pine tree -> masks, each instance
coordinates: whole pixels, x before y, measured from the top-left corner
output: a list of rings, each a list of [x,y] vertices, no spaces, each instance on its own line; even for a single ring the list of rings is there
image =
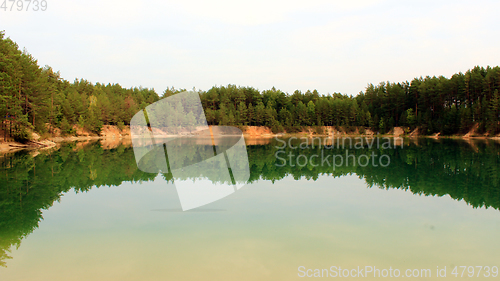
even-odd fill
[[[247,125],[248,123],[248,116],[247,108],[244,101],[240,101],[238,105],[238,108],[236,112],[236,123],[238,124]]]

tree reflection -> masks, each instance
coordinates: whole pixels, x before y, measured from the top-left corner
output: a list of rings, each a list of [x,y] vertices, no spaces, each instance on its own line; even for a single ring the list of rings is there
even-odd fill
[[[250,183],[261,180],[278,181],[288,176],[292,176],[296,179],[316,180],[321,176],[339,177],[354,174],[366,181],[368,187],[393,188],[407,190],[415,194],[430,196],[441,196],[448,195],[456,200],[463,200],[473,207],[491,207],[500,210],[500,145],[494,141],[464,142],[466,141],[421,139],[417,142],[406,140],[404,146],[386,149],[364,147],[356,149],[328,148],[323,145],[310,146],[306,149],[281,148],[282,144],[273,139],[266,142],[248,141],[254,145],[247,146],[250,166]],[[129,145],[120,145],[112,149],[104,149],[98,142],[81,147],[73,142],[51,151],[29,152],[19,152],[0,156],[0,266],[4,266],[12,246],[19,247],[21,240],[36,229],[42,217],[42,211],[51,207],[55,201],[60,199],[62,194],[73,190],[77,193],[104,186],[118,186],[124,182],[152,181],[157,175],[138,170],[133,150]],[[330,165],[319,165],[309,162],[304,165],[281,165],[275,154],[280,151],[288,155],[303,155],[308,159],[314,155],[343,155],[347,152],[357,157],[374,153],[380,156],[387,155],[391,161],[387,167],[368,165],[340,165],[334,168]],[[201,144],[198,151],[190,151],[185,163],[190,163],[210,147]],[[217,181],[216,166],[213,171],[203,171],[200,176]],[[170,174],[163,174],[164,179],[168,181],[174,180]]]

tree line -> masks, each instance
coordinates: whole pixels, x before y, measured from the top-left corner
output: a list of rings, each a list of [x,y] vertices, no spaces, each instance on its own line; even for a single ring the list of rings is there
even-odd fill
[[[28,138],[28,128],[43,134],[55,128],[60,128],[63,134],[74,134],[74,125],[78,125],[98,134],[104,124],[121,125],[127,124],[137,111],[158,100],[159,97],[154,90],[140,87],[126,89],[117,84],[93,84],[84,79],[76,80],[71,83],[61,78],[60,73],[55,71],[49,66],[41,67],[37,65],[37,60],[25,50],[21,51],[18,45],[9,38],[5,38],[5,33],[0,31],[0,113],[4,138],[8,135],[18,140],[24,140]]]
[[[418,128],[422,134],[431,134],[439,132],[446,135],[465,133],[476,125],[479,133],[496,134],[500,132],[500,99],[499,95],[500,81],[500,70],[499,66],[486,68],[477,66],[463,73],[454,74],[451,78],[431,76],[416,78],[409,82],[369,84],[364,91],[355,96],[338,93],[321,94],[316,90],[302,92],[297,90],[290,94],[275,88],[261,91],[255,88],[232,85],[213,87],[207,91],[198,91],[200,96],[207,120],[210,125],[269,126],[275,133],[285,131],[291,133],[301,130],[306,126],[336,126],[349,130],[368,128],[378,133],[386,133],[397,125],[410,130]],[[140,87],[126,89],[117,84],[93,84],[83,79],[68,82],[49,66],[39,67],[36,59],[25,50],[21,51],[17,44],[0,31],[0,113],[4,138],[8,136],[21,140],[29,138],[27,128],[43,134],[57,128],[64,134],[75,134],[74,124],[98,134],[103,125],[128,125],[133,115],[152,103],[185,90],[183,89],[167,88],[160,97],[154,90]]]
[[[275,132],[297,132],[304,126],[341,126],[348,129],[354,127],[369,128],[376,132],[385,133],[397,126],[404,127],[410,130],[417,128],[424,134],[441,133],[447,135],[466,133],[476,124],[478,133],[487,133],[494,135],[500,132],[500,98],[499,94],[500,84],[500,67],[481,67],[477,66],[464,73],[458,73],[449,78],[443,76],[435,77],[416,78],[411,81],[396,83],[382,82],[377,85],[369,84],[364,91],[355,96],[337,93],[321,95],[316,90],[303,92],[297,90],[292,94],[288,94],[274,88],[260,92],[256,89],[249,87],[238,87],[233,85],[214,87],[206,92],[199,92],[209,125],[244,125],[267,126]]]

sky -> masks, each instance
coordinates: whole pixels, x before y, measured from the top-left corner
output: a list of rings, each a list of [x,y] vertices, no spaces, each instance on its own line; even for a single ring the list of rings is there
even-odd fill
[[[6,1],[7,10],[0,9],[0,30],[37,59],[40,66],[49,65],[68,81],[83,78],[95,83],[118,83],[124,87],[137,87],[154,88],[159,95],[168,87],[208,90],[211,86],[233,84],[265,90],[275,87],[289,93],[316,89],[323,94],[336,92],[355,96],[370,83],[411,81],[415,77],[441,75],[448,77],[458,72],[464,72],[477,65],[486,67],[500,65],[500,16],[500,1],[378,1],[323,1],[221,0],[211,1],[189,0],[178,1],[78,0],[44,0],[48,8],[44,11],[34,11],[34,2],[26,9],[27,0],[22,11],[10,10],[11,1]]]

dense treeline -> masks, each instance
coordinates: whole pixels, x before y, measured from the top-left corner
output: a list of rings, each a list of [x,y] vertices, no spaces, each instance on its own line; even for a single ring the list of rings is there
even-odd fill
[[[478,124],[478,133],[499,134],[500,108],[499,92],[500,86],[500,67],[476,67],[464,73],[455,74],[449,79],[442,76],[436,77],[415,78],[410,82],[397,83],[383,82],[376,86],[369,84],[365,91],[354,97],[335,93],[321,96],[316,90],[303,93],[297,90],[290,95],[274,88],[261,92],[253,88],[245,87],[237,87],[233,85],[214,87],[208,91],[200,93],[208,122],[215,125],[246,125],[269,126],[276,132],[282,131],[293,132],[299,130],[303,126],[337,126],[350,127],[355,126],[368,127],[375,131],[385,133],[396,126],[414,129],[418,127],[423,134],[430,134],[440,132],[447,135],[468,132],[474,124]]]
[[[213,125],[258,126],[268,126],[275,132],[299,132],[303,126],[341,126],[348,129],[355,126],[360,129],[368,128],[384,134],[397,125],[412,130],[418,127],[423,135],[439,132],[448,135],[468,132],[475,124],[479,133],[496,134],[500,132],[500,67],[492,67],[475,67],[465,73],[454,74],[451,78],[439,77],[423,77],[400,83],[383,82],[377,85],[369,84],[365,90],[354,97],[338,93],[323,95],[314,90],[303,93],[297,90],[291,94],[275,89],[260,91],[254,88],[231,85],[214,87],[207,91],[199,91],[208,122]],[[8,134],[17,139],[24,139],[28,137],[26,128],[31,128],[42,134],[56,127],[60,128],[63,134],[75,134],[73,125],[78,125],[98,134],[104,124],[117,125],[127,125],[134,114],[148,105],[161,99],[153,89],[137,88],[125,89],[117,84],[94,84],[82,79],[71,83],[63,79],[49,67],[39,68],[36,60],[25,51],[20,51],[18,45],[0,32],[0,111],[4,136]],[[182,91],[182,89],[167,88],[163,93],[164,98]]]
[[[381,83],[377,86],[369,85],[365,92],[356,97],[359,105],[366,105],[372,117],[372,126],[377,127],[383,131],[394,126],[420,127],[423,133],[429,134],[439,132],[446,134],[465,133],[476,123],[480,133],[498,134],[499,130],[500,104],[499,96],[500,82],[500,70],[498,66],[493,68],[489,67],[485,68],[477,66],[465,73],[455,74],[449,79],[442,76],[436,77],[415,78],[411,82],[397,83]]]
[[[18,45],[8,38],[4,38],[4,32],[0,32],[0,116],[2,116],[2,128],[4,132],[4,136],[9,135],[17,139],[22,140],[28,137],[26,128],[30,128],[42,134],[56,127],[60,128],[63,134],[70,134],[74,133],[73,125],[77,124],[93,132],[99,132],[103,124],[112,124],[119,125],[128,123],[133,115],[139,110],[159,99],[158,95],[151,89],[138,88],[124,89],[118,84],[93,84],[83,79],[71,83],[61,78],[59,73],[54,71],[48,66],[42,68],[38,66],[36,59],[25,51],[20,51]]]

